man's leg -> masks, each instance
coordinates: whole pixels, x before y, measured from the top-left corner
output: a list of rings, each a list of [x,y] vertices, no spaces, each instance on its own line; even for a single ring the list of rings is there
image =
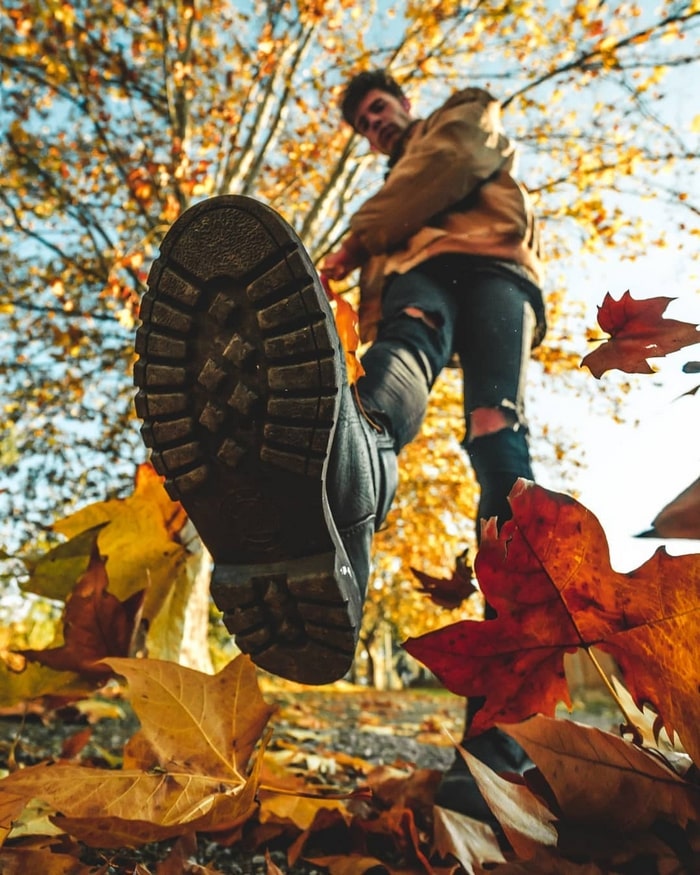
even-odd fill
[[[216,562],[211,592],[238,644],[258,665],[280,675],[309,683],[325,683],[342,676],[351,666],[360,624],[372,536],[391,503],[396,483],[396,457],[391,441],[375,432],[358,412],[346,376],[343,355],[328,302],[312,264],[294,231],[272,210],[246,197],[226,196],[207,199],[184,213],[167,233],[149,277],[149,289],[143,300],[136,349],[140,357],[135,367],[136,409],[143,422],[142,433],[171,497],[180,500]]]
[[[524,405],[525,370],[530,356],[535,319],[527,294],[520,284],[507,275],[462,271],[459,278],[465,287],[456,334],[455,346],[463,365],[467,434],[464,443],[480,487],[480,497],[476,523],[478,541],[481,521],[497,516],[499,526],[512,515],[507,497],[518,477],[532,479]],[[476,698],[466,702],[464,744],[468,751],[499,773],[520,773],[532,765],[525,753],[509,736],[495,728],[475,737],[468,735],[473,716],[484,702]],[[461,755],[457,753],[453,766],[443,777],[436,796],[436,804],[496,824]],[[447,259],[435,266],[444,275],[445,270],[459,273],[459,260]],[[485,605],[486,620],[494,616],[492,609]]]

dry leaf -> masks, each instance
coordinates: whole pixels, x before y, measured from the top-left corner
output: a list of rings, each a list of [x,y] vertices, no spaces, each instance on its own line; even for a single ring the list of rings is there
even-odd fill
[[[476,563],[476,573],[485,596],[496,612],[496,618],[484,621],[464,621],[406,642],[405,648],[432,669],[448,688],[464,696],[485,696],[485,704],[476,714],[470,731],[475,735],[497,722],[519,722],[536,713],[552,715],[559,700],[571,706],[563,665],[563,654],[592,644],[611,654],[622,670],[627,687],[637,703],[650,702],[660,714],[669,733],[676,731],[690,756],[700,762],[700,698],[697,693],[697,649],[700,614],[700,556],[669,556],[662,548],[637,570],[622,574],[611,569],[607,539],[596,517],[572,498],[520,480],[510,494],[513,516],[498,533],[493,520],[485,529]]]
[[[136,593],[122,603],[107,590],[108,582],[104,561],[94,543],[89,565],[68,598],[64,611],[63,626],[64,644],[60,647],[41,650],[19,650],[27,659],[38,662],[57,671],[72,671],[97,680],[105,680],[111,672],[100,661],[107,656],[127,656],[134,628],[143,600],[143,592]]]
[[[501,725],[502,729],[524,748],[541,773],[554,794],[562,812],[562,818],[575,822],[597,824],[611,830],[626,832],[648,830],[659,817],[684,826],[690,820],[700,820],[700,797],[696,788],[686,782],[657,758],[624,740],[595,728],[568,721],[560,721],[545,717],[536,717],[517,725]]]
[[[700,331],[695,324],[664,318],[662,315],[669,303],[676,299],[668,297],[657,297],[640,300],[634,299],[627,290],[620,300],[616,301],[607,293],[602,304],[598,309],[598,323],[611,337],[583,359],[581,364],[588,367],[597,379],[607,370],[616,369],[629,373],[654,373],[647,358],[664,356],[687,346],[700,342]]]
[[[246,766],[272,710],[264,703],[256,685],[254,668],[248,658],[241,656],[213,677],[170,663],[147,660],[110,659],[110,668],[128,678],[133,708],[141,722],[142,760],[138,767],[112,771],[67,764],[33,766],[14,773],[0,782],[0,829],[6,832],[28,800],[38,797],[59,813],[54,822],[86,843],[102,847],[132,846],[179,835],[184,831],[227,829],[249,816],[254,807],[260,756],[256,757],[251,771]]]

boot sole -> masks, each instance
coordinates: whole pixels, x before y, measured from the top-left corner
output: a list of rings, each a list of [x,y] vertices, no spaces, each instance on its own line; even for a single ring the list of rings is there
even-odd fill
[[[274,211],[244,196],[219,196],[189,208],[171,227],[152,266],[141,306],[134,373],[137,415],[143,420],[142,435],[171,498],[181,502],[216,563],[211,594],[237,644],[257,665],[275,674],[308,684],[326,683],[342,677],[352,665],[362,609],[361,596],[326,500],[325,475],[340,404],[340,390],[346,375],[333,316],[315,270],[295,232]]]

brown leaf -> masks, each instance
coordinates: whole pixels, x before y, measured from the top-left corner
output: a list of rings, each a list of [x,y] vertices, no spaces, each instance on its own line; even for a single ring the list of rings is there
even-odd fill
[[[664,356],[687,346],[700,342],[700,331],[695,324],[661,317],[668,305],[675,298],[661,297],[638,300],[631,297],[627,290],[618,302],[607,293],[602,304],[598,309],[598,323],[603,330],[610,334],[610,338],[582,359],[581,365],[587,366],[595,377],[599,378],[606,370],[617,369],[629,373],[654,373],[647,358]]]
[[[305,861],[329,871],[330,875],[362,875],[371,870],[379,872],[392,872],[381,859],[357,853],[348,854],[304,857]],[[409,875],[411,870],[401,870]],[[420,875],[425,875],[421,871]]]
[[[700,539],[700,478],[698,478],[670,502],[664,506],[654,519],[650,530],[643,533],[639,537],[675,538],[688,539]]]
[[[434,844],[437,852],[443,859],[450,855],[461,863],[467,873],[473,873],[476,865],[481,872],[480,863],[497,863],[505,860],[497,839],[491,827],[457,812],[437,806],[434,810]]]
[[[564,859],[560,854],[553,850],[542,849],[530,860],[517,861],[500,864],[489,870],[489,875],[611,875],[611,870],[607,867],[603,869],[595,863],[579,863]]]
[[[47,875],[93,875],[95,868],[79,861],[77,848],[73,849],[74,853],[67,853],[55,839],[43,837],[30,843],[11,848],[7,847],[0,850],[0,872],[4,875]]]
[[[593,514],[569,496],[548,491],[527,481],[519,481],[510,494],[513,516],[498,533],[494,523],[486,528],[476,562],[477,577],[487,600],[495,609],[497,618],[481,622],[464,621],[405,643],[406,650],[427,664],[449,689],[462,695],[486,697],[484,706],[477,712],[471,730],[474,735],[496,722],[519,722],[537,712],[552,715],[558,700],[571,705],[563,667],[563,654],[592,644],[611,654],[621,668],[627,686],[638,705],[648,701],[658,710],[669,734],[676,730],[690,756],[700,762],[700,698],[697,693],[696,659],[700,608],[700,557],[695,555],[669,556],[662,548],[636,571],[622,574],[611,569],[606,534]],[[658,655],[673,653],[673,659],[660,659]]]
[[[88,726],[74,734],[64,740],[61,749],[61,759],[75,759],[91,739],[93,730]]]
[[[536,717],[516,725],[501,725],[503,730],[521,744],[542,774],[555,796],[563,818],[574,822],[595,823],[607,829],[625,832],[647,830],[659,817],[684,826],[689,820],[700,820],[700,800],[696,789],[681,778],[658,758],[620,738],[592,727],[545,717]]]
[[[452,609],[457,608],[477,590],[473,580],[473,571],[464,554],[456,558],[454,571],[451,578],[437,578],[413,568],[410,569],[420,584],[419,591],[427,594],[434,603],[441,607]]]
[[[557,847],[557,830],[554,824],[555,816],[525,785],[507,780],[499,775],[461,746],[457,746],[464,758],[480,790],[490,809],[496,817],[513,849],[520,857],[527,858],[532,856],[541,846]]]
[[[284,875],[283,871],[273,862],[270,854],[269,849],[266,848],[265,853],[265,857],[266,871],[267,875]]]
[[[373,795],[382,805],[401,809],[408,808],[415,812],[422,811],[428,815],[433,804],[436,790],[442,776],[440,771],[433,769],[413,769],[408,772],[386,765],[377,767],[371,771],[367,777],[367,784]]]
[[[128,655],[133,630],[143,599],[143,592],[136,593],[123,603],[107,591],[108,583],[104,560],[100,555],[95,543],[87,570],[78,581],[67,601],[64,611],[63,630],[64,644],[59,647],[42,650],[24,650],[20,651],[26,658],[59,671],[72,671],[101,681],[111,674],[100,662],[104,657]]]

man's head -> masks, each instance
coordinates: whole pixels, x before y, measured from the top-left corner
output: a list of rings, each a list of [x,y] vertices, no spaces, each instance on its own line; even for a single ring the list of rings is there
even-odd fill
[[[390,155],[400,136],[412,121],[409,102],[398,83],[383,70],[362,72],[351,80],[345,90],[341,105],[341,109],[344,119],[359,133],[366,138],[374,150]]]

